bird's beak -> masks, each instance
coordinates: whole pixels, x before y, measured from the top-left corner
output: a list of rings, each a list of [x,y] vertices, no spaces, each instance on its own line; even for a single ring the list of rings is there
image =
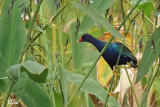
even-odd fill
[[[82,42],[82,38],[81,37],[78,41],[77,39],[77,42]]]

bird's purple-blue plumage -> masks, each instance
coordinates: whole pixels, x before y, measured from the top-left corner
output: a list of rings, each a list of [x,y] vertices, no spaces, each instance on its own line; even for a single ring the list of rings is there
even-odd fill
[[[119,42],[113,42],[110,44],[109,45],[103,54],[104,55],[102,55],[105,60],[109,65],[111,68],[112,70],[113,68],[116,64],[120,51],[122,44]],[[118,65],[127,64],[127,62],[130,63],[131,66],[135,68],[139,66],[135,65],[137,64],[137,59],[133,56],[131,52],[127,47],[123,45],[121,56],[119,61]],[[95,46],[98,50],[100,53],[104,47],[106,43],[106,42],[101,41],[88,34],[84,34],[81,38],[82,38],[82,42],[84,41],[89,42]]]

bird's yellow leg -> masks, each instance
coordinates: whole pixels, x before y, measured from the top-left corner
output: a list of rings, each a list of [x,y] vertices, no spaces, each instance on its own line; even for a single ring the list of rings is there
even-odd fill
[[[111,91],[107,94],[110,96],[114,96],[113,92]]]
[[[129,66],[119,66],[122,68],[126,68],[127,69],[131,68],[131,66],[128,61],[127,64]]]
[[[113,74],[116,76],[114,77],[121,75],[117,73],[116,66],[114,66],[113,69]]]

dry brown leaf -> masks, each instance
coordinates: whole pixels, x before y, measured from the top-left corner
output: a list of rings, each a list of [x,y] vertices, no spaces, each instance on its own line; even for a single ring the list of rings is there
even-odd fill
[[[142,87],[141,82],[139,82],[135,84],[137,76],[137,71],[138,73],[137,69],[133,69],[132,71],[134,74],[133,83],[135,92],[139,103],[140,105],[143,89],[142,91]],[[136,56],[138,63],[139,63],[141,59],[143,54],[138,52],[136,55]],[[133,99],[133,107],[137,107],[137,106],[134,96]]]
[[[119,93],[119,101],[122,106],[123,102],[123,101],[125,93],[127,92],[130,87],[130,85],[126,72],[124,68],[121,68],[121,72],[120,79],[118,85],[115,90],[114,93],[120,92]],[[127,69],[128,73],[130,77],[131,81],[133,81],[134,74],[132,73],[131,69]]]

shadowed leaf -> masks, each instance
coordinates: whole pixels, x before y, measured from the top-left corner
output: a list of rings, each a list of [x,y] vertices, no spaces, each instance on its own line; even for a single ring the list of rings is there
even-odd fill
[[[88,4],[92,7],[96,8],[99,12],[103,13],[112,5],[115,0],[93,0],[93,3]],[[94,23],[93,19],[92,21],[91,18],[86,15],[83,20],[80,28],[80,31],[83,32],[87,31]]]
[[[142,59],[140,63],[138,71],[137,78],[136,82],[137,82],[146,74],[148,70],[156,59],[159,57],[160,51],[160,37],[159,39],[160,31],[160,27],[157,29],[156,29],[153,35],[150,40],[146,46],[144,53],[142,57]],[[155,46],[154,49],[153,47],[152,49],[153,41]]]
[[[11,3],[13,0],[5,0],[5,1],[0,18],[1,22],[0,20],[0,77],[6,76],[6,69],[10,66],[16,64],[17,64],[18,60],[19,59],[22,48],[26,39],[26,34],[24,24],[22,24],[21,12],[22,8],[23,7],[19,7],[20,5],[24,3],[24,1],[19,0],[15,0],[13,1],[15,2]]]
[[[15,85],[14,84],[13,91],[11,92],[16,93],[17,97],[18,95],[18,98],[22,100],[22,103],[23,101],[26,106],[27,104],[27,107],[53,107],[53,105],[51,100],[48,95],[44,92],[38,84],[29,79],[24,78],[20,77]]]
[[[96,96],[103,102],[105,101],[107,95],[107,91],[102,87],[98,84],[99,83],[92,78],[90,77],[89,76],[81,88],[82,90],[90,94],[92,94]],[[79,74],[67,72],[66,70],[61,71],[63,72],[63,73],[66,77],[68,81],[72,82],[77,86],[79,85],[84,77],[84,76]],[[116,107],[114,106],[119,107],[120,107],[120,105],[113,97],[109,97],[109,99],[107,103],[110,107]]]
[[[104,26],[108,31],[112,33],[113,36],[116,36],[114,37],[122,41],[122,43],[124,43],[127,47],[128,45],[123,41],[127,41],[126,40],[113,26],[106,20],[104,18],[101,14],[100,12],[99,12],[94,8],[86,5],[80,2],[72,2],[79,10],[84,12],[93,20],[99,24]]]
[[[21,64],[21,72],[25,71],[31,79],[37,82],[42,83],[46,82],[46,80],[48,73],[48,69],[42,65],[36,62],[31,61],[27,61]]]

